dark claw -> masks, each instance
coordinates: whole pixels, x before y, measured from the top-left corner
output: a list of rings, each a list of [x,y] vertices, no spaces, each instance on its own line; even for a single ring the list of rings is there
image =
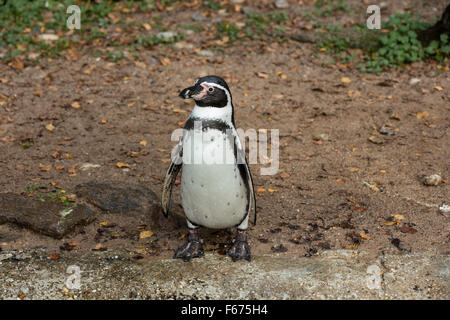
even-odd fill
[[[202,257],[204,254],[202,243],[201,239],[200,238],[197,233],[198,232],[190,232],[188,240],[188,242],[186,243],[178,249],[175,253],[173,257],[174,259],[178,259],[178,258],[182,259],[186,262],[190,261],[191,258],[195,258]]]
[[[251,255],[250,248],[247,242],[246,235],[246,231],[238,230],[238,232],[232,242],[231,248],[227,250],[227,255],[231,257],[233,262],[234,262],[241,259],[245,259],[248,261],[252,260],[251,259]]]

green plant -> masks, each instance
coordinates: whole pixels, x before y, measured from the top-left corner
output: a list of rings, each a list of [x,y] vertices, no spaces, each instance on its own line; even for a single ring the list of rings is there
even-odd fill
[[[338,0],[330,2],[326,2],[325,0],[319,0],[315,3],[314,8],[314,13],[318,16],[331,16],[335,14],[339,11],[345,12],[349,12],[350,10],[346,1],[342,0]]]
[[[381,72],[384,68],[393,67],[400,67],[405,64],[422,60],[429,57],[432,57],[441,62],[450,52],[450,45],[448,37],[445,34],[441,35],[440,41],[433,41],[424,48],[418,38],[418,32],[427,28],[430,24],[420,21],[418,17],[414,17],[409,14],[397,14],[390,17],[389,21],[383,25],[384,29],[388,30],[388,33],[380,38],[380,48],[374,52],[370,52],[365,62],[360,66],[363,71],[374,72]]]
[[[219,1],[215,0],[206,0],[205,2],[204,0],[204,5],[210,9],[210,10],[215,11],[216,11],[223,8],[223,6]]]
[[[216,31],[219,37],[227,36],[229,38],[229,42],[233,42],[238,40],[241,38],[239,34],[239,29],[234,23],[230,23],[223,21],[222,21],[215,24]]]

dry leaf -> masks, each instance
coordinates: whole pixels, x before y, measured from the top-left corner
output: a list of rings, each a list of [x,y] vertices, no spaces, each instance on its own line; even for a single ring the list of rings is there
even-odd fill
[[[58,260],[60,256],[58,255],[60,254],[55,253],[54,254],[50,254],[49,257],[51,260]]]
[[[165,57],[162,57],[159,59],[162,65],[165,66],[169,66],[171,64],[171,60],[170,59]]]
[[[352,80],[350,78],[346,77],[342,77],[341,80],[341,82],[347,84],[351,82]]]
[[[51,170],[52,166],[50,165],[45,165],[41,163],[39,165],[39,170],[45,172],[47,172]]]
[[[370,240],[369,239],[371,238],[365,234],[366,233],[360,232],[360,234],[359,234],[362,239]]]
[[[390,215],[396,220],[403,220],[404,218],[404,216],[399,214],[392,214],[394,215]]]
[[[429,113],[426,111],[422,111],[424,112],[419,112],[416,114],[416,118],[418,119],[427,118],[429,117]]]
[[[258,187],[257,192],[264,192],[267,191],[263,188],[259,188]]]
[[[72,107],[76,109],[79,109],[80,107],[80,106],[79,102],[76,101],[72,103],[71,106]]]
[[[45,126],[46,129],[51,132],[55,129],[55,126],[51,125],[53,124],[49,124]]]
[[[401,227],[400,230],[403,233],[415,234],[417,231],[417,230],[411,227],[405,226],[405,225]]]
[[[96,244],[93,250],[96,251],[104,251],[105,249],[102,244],[98,243],[99,244]]]
[[[145,140],[143,140],[139,142],[140,144],[141,145],[145,147],[147,145],[147,141]]]
[[[140,234],[139,238],[142,239],[148,238],[152,236],[153,234],[153,232],[149,230],[144,230],[146,231],[141,231]]]
[[[263,72],[257,72],[256,75],[260,78],[267,79],[269,76],[267,73]]]
[[[139,248],[141,249],[136,249],[135,252],[139,254],[146,255],[149,253],[149,249],[147,248]]]
[[[129,168],[130,166],[131,165],[121,162],[117,162],[116,165],[118,168],[122,168],[124,167]]]
[[[67,168],[67,172],[71,175],[76,175],[76,169],[75,169],[77,165],[77,164],[70,166]]]

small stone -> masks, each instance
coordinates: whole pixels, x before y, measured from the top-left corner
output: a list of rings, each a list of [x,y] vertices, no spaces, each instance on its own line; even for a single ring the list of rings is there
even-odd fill
[[[378,129],[379,133],[384,134],[382,135],[392,136],[397,134],[397,132],[395,132],[393,128],[392,128],[388,126],[384,125]]]
[[[201,14],[196,12],[197,13],[195,13],[191,15],[191,19],[195,21],[203,21],[207,18],[205,16]]]
[[[37,37],[42,40],[55,41],[59,39],[59,36],[54,34],[41,34]]]
[[[429,186],[435,186],[439,185],[442,181],[442,179],[440,175],[436,174],[431,174],[433,175],[425,176],[423,181],[424,185]]]
[[[157,37],[157,38],[161,39],[165,39],[166,40],[174,37],[178,34],[176,32],[172,31],[168,31],[164,32],[161,32],[156,35]]]
[[[85,171],[93,168],[97,168],[101,167],[101,165],[88,163],[82,163],[84,164],[80,165],[79,169],[83,171]]]
[[[208,50],[201,50],[197,52],[197,55],[205,57],[213,57],[214,55],[214,53],[212,51]]]
[[[420,82],[421,80],[418,78],[414,78],[410,79],[409,83],[410,85],[414,85]]]
[[[285,9],[289,7],[289,4],[287,0],[275,0],[275,7],[279,9]]]
[[[243,13],[247,15],[253,14],[256,13],[256,9],[253,7],[249,6],[245,6],[241,8],[242,13]]]
[[[178,42],[173,46],[177,49],[182,50],[186,50],[184,49],[190,50],[194,49],[194,45],[190,43],[188,43],[184,41],[182,42]]]
[[[446,217],[448,218],[450,215],[450,205],[442,204],[439,208],[440,213],[441,213]]]
[[[323,141],[327,141],[329,140],[329,136],[326,134],[322,133],[322,134],[315,135],[313,136],[313,140],[318,141],[322,140]]]
[[[375,144],[383,144],[384,142],[384,141],[381,137],[373,135],[368,138],[369,141]]]
[[[287,252],[289,250],[282,244],[278,244],[280,245],[276,245],[272,247],[271,246],[271,250],[274,252],[283,253],[283,252]]]

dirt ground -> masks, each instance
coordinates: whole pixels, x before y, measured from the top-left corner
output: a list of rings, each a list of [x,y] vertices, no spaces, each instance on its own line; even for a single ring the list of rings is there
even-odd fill
[[[450,236],[448,218],[437,207],[449,203],[450,155],[450,80],[449,63],[422,62],[376,75],[363,73],[356,69],[329,63],[330,56],[317,50],[314,45],[289,41],[282,43],[246,42],[213,52],[213,57],[202,57],[195,53],[195,48],[202,48],[210,39],[195,33],[186,36],[184,42],[193,44],[192,48],[159,47],[139,52],[139,60],[129,57],[114,63],[86,54],[76,60],[60,58],[27,65],[21,71],[0,62],[0,94],[7,98],[0,111],[0,192],[20,193],[34,185],[40,193],[63,190],[72,195],[77,184],[92,181],[112,181],[148,186],[160,197],[165,173],[170,161],[170,151],[176,142],[171,141],[171,133],[183,124],[193,106],[191,102],[178,99],[179,90],[191,85],[197,77],[211,74],[223,76],[232,90],[237,128],[278,130],[280,134],[279,172],[271,176],[260,175],[260,169],[268,164],[251,165],[257,197],[258,222],[248,230],[253,255],[257,256],[276,251],[287,257],[303,257],[334,249],[357,249],[375,257],[381,254],[412,253],[433,250],[437,253],[448,253]],[[159,259],[171,257],[175,249],[183,243],[186,229],[180,219],[160,219],[157,224],[147,212],[128,216],[98,212],[96,220],[81,232],[57,240],[8,224],[0,225],[0,249],[5,250],[44,249],[50,254],[61,252],[64,243],[77,242],[73,250],[80,253],[91,251],[100,242],[105,249],[126,249],[138,259]],[[203,230],[205,250],[223,254],[233,235],[234,230],[218,231]],[[193,12],[177,11],[164,14],[171,30],[177,30],[177,22],[189,19]],[[422,178],[431,174],[440,174],[444,181],[436,186],[424,186]],[[177,215],[183,214],[177,187],[172,207]],[[389,2],[388,13],[401,11],[403,4]],[[140,239],[138,234],[144,229],[153,231],[153,237]],[[437,16],[447,1],[434,1]],[[99,233],[100,222],[108,222],[114,226]],[[430,10],[417,7],[417,13],[429,18]],[[95,164],[101,167],[82,170],[82,164]],[[119,169],[118,161],[130,166]],[[361,1],[348,1],[356,6]],[[32,145],[23,149],[23,143]]]

